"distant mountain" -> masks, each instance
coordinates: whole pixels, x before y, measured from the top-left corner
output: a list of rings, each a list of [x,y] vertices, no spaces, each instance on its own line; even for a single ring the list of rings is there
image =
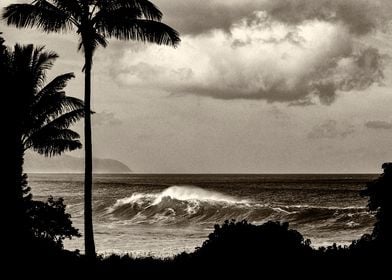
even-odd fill
[[[29,173],[84,173],[84,159],[76,157],[65,155],[48,158],[39,155],[28,153],[25,157],[24,172]],[[93,158],[93,173],[130,173],[132,172],[130,168],[122,162],[112,159],[107,159]]]

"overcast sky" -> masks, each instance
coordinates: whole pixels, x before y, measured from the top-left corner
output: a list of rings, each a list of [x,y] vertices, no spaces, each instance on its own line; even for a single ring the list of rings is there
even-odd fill
[[[185,172],[189,173],[212,172],[292,173],[297,172],[379,172],[383,162],[392,160],[392,0],[208,0],[152,0],[163,11],[163,21],[180,32],[182,41],[178,49],[130,42],[111,41],[107,49],[101,49],[95,54],[93,76],[93,110],[97,112],[93,117],[94,153],[96,157],[112,158],[125,162],[134,172]],[[16,42],[43,45],[61,55],[49,77],[67,72],[75,72],[77,78],[69,83],[67,94],[83,98],[83,55],[77,52],[77,37],[70,35],[44,34],[36,30],[19,30],[8,27],[2,21],[0,29],[9,46]],[[1,7],[16,1],[0,0]],[[70,153],[82,157],[82,151]],[[81,131],[81,123],[76,128]]]

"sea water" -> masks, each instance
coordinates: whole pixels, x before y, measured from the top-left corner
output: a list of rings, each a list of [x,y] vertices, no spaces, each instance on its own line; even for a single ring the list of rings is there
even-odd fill
[[[291,228],[298,230],[305,238],[309,238],[315,247],[332,245],[333,243],[346,244],[366,233],[370,233],[374,223],[374,216],[366,210],[367,200],[359,195],[360,190],[377,175],[361,174],[306,174],[273,174],[265,175],[243,174],[239,175],[207,174],[138,174],[116,175],[94,175],[93,198],[93,214],[96,248],[99,253],[129,253],[139,257],[148,255],[166,257],[185,251],[190,252],[202,244],[213,230],[213,226],[233,219],[239,221],[244,219],[255,224],[261,224],[269,220],[289,222]],[[44,200],[49,196],[63,197],[75,227],[83,234],[83,174],[29,174],[29,180],[35,199]],[[65,242],[65,248],[72,250],[78,249],[83,253],[83,238],[77,238]]]

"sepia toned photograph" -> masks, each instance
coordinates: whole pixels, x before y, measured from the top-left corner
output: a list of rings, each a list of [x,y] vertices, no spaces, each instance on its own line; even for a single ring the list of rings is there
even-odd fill
[[[3,134],[10,144],[2,147],[13,155],[4,173],[11,182],[4,183],[2,199],[10,205],[1,224],[6,234],[4,254],[12,265],[25,267],[12,273],[44,276],[83,273],[117,279],[116,275],[182,278],[242,274],[238,279],[253,279],[246,273],[287,276],[300,275],[381,273],[388,268],[387,257],[392,249],[392,0],[0,0],[0,72],[4,109],[10,111],[2,122],[13,126]]]

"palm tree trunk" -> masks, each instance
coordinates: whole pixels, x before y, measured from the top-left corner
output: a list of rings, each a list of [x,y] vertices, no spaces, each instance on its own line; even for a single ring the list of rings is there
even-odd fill
[[[85,50],[85,95],[84,100],[85,104],[84,131],[85,143],[84,147],[85,151],[85,176],[84,197],[85,201],[84,206],[84,226],[85,248],[85,252],[86,256],[94,258],[96,256],[94,238],[92,215],[92,144],[91,121],[91,84],[92,52]]]

